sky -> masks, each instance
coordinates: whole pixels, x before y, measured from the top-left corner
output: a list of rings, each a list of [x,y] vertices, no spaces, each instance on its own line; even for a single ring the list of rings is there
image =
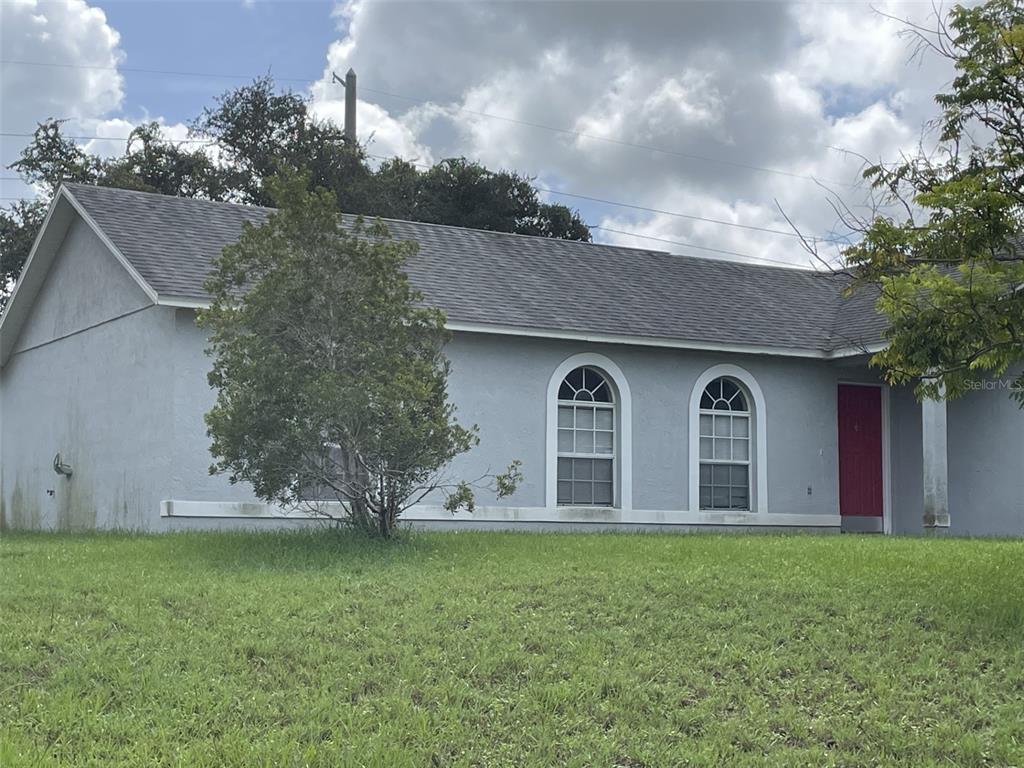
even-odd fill
[[[859,178],[865,160],[894,160],[934,138],[921,127],[938,113],[933,98],[953,76],[948,62],[914,55],[902,19],[926,24],[936,12],[930,3],[676,2],[489,2],[485,0],[290,2],[259,0],[105,2],[101,0],[0,0],[0,163],[14,162],[38,121],[66,117],[68,135],[109,139],[80,141],[91,150],[108,155],[124,152],[124,138],[137,123],[156,119],[173,140],[188,138],[187,124],[219,94],[269,71],[282,86],[308,95],[319,118],[342,121],[344,93],[330,78],[353,67],[359,76],[359,133],[373,156],[399,156],[423,164],[459,155],[535,177],[545,199],[572,205],[594,229],[595,240],[684,254],[807,266],[815,264],[793,231],[816,238],[822,257],[831,257],[850,236],[830,202],[838,199],[859,213],[870,213],[871,196]],[[3,169],[0,195],[5,203],[34,192]]]

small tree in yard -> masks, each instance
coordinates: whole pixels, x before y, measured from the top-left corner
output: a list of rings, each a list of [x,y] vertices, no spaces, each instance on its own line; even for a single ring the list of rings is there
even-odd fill
[[[860,220],[845,208],[847,223],[864,236],[844,253],[857,280],[881,286],[880,308],[890,320],[888,347],[873,358],[893,384],[919,380],[918,395],[933,397],[954,397],[970,390],[976,377],[984,373],[1000,376],[1024,357],[1024,7],[1016,0],[991,0],[976,7],[955,6],[933,31],[915,26],[910,31],[925,50],[950,59],[957,71],[949,90],[935,97],[940,108],[938,153],[868,168],[865,175],[903,215]],[[1024,378],[1020,376],[1010,391],[1024,407]]]
[[[459,426],[447,392],[449,364],[442,351],[448,337],[442,311],[424,306],[402,271],[406,258],[415,252],[416,244],[391,240],[382,224],[366,225],[358,218],[347,229],[338,217],[336,199],[327,191],[307,192],[307,179],[293,175],[271,180],[269,189],[280,207],[262,227],[246,226],[239,241],[225,249],[206,285],[213,303],[200,314],[200,324],[208,330],[214,364],[208,380],[218,393],[216,403],[206,417],[215,462],[210,472],[229,472],[231,482],[249,481],[260,498],[293,507],[305,504],[323,517],[348,523],[385,537],[392,535],[403,511],[434,491],[444,495],[449,511],[474,507],[473,487],[485,481],[500,497],[512,493],[521,477],[517,460],[504,474],[457,482],[445,476],[449,462],[478,443],[476,429]]]

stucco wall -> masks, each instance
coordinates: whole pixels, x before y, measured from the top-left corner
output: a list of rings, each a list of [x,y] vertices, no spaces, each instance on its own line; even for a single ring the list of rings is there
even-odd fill
[[[768,511],[793,514],[838,514],[836,447],[836,387],[839,380],[871,380],[871,375],[859,368],[840,368],[820,361],[754,356],[725,355],[667,349],[585,344],[564,341],[459,334],[447,350],[452,363],[451,393],[463,421],[480,425],[481,446],[457,461],[455,469],[464,476],[475,476],[490,468],[502,468],[512,457],[521,459],[526,480],[516,495],[501,503],[518,506],[544,505],[545,447],[545,399],[550,375],[564,359],[581,352],[596,352],[614,361],[626,376],[632,394],[633,454],[633,505],[635,509],[684,510],[688,507],[688,407],[691,391],[698,376],[713,364],[728,363],[741,366],[755,378],[765,395],[767,424]]]
[[[84,223],[74,222],[7,364],[0,372],[0,516],[4,526],[57,528],[124,527],[154,530],[246,524],[278,525],[282,522],[159,517],[161,501],[254,502],[250,488],[208,474],[210,459],[203,415],[215,398],[206,381],[205,337],[190,310],[154,306]],[[766,430],[756,438],[767,444],[767,464],[754,470],[766,473],[769,514],[832,517],[838,513],[836,386],[841,381],[876,382],[876,375],[859,362],[836,363],[755,355],[735,355],[459,333],[447,349],[452,362],[451,395],[463,423],[480,425],[481,444],[453,464],[452,477],[473,478],[503,469],[514,457],[523,461],[524,482],[514,496],[499,501],[482,494],[477,503],[508,509],[537,509],[545,506],[547,391],[553,371],[570,356],[589,351],[607,357],[623,372],[632,396],[632,509],[674,512],[688,509],[690,395],[697,378],[712,365],[727,363],[747,369],[764,393]],[[979,391],[949,405],[949,487],[953,534],[1020,534],[1024,528],[1024,415],[1002,389]],[[921,410],[908,389],[894,389],[890,398],[892,524],[894,532],[921,532]],[[70,481],[54,474],[50,463],[58,450],[75,471]]]
[[[211,475],[208,470],[212,462],[204,417],[215,401],[215,393],[208,384],[207,375],[212,362],[206,354],[206,333],[195,325],[195,312],[189,309],[169,309],[173,314],[174,339],[167,349],[173,356],[173,411],[172,422],[174,469],[169,482],[170,495],[165,498],[201,501],[239,501],[246,502],[255,500],[251,487],[244,483],[232,485],[225,475]]]
[[[921,533],[923,514],[923,467],[921,406],[915,399],[912,388],[897,387],[890,390],[890,414],[892,521],[892,533]]]
[[[950,527],[945,532],[955,535],[1000,536],[1024,534],[1024,413],[1009,396],[1008,385],[1015,375],[1011,373],[1003,378],[947,403],[947,450]],[[922,412],[910,386],[892,390],[892,423],[893,533],[922,534],[923,501]]]
[[[862,368],[838,367],[820,361],[730,355],[458,333],[446,351],[453,364],[449,390],[461,422],[480,426],[480,446],[455,461],[451,475],[470,479],[503,469],[514,457],[523,461],[524,481],[514,496],[499,501],[482,493],[478,504],[514,507],[542,507],[545,503],[546,443],[546,395],[551,374],[564,359],[581,352],[596,352],[616,362],[626,377],[632,394],[633,466],[633,508],[674,511],[688,508],[688,402],[696,378],[710,366],[723,362],[741,365],[755,377],[766,397],[769,512],[834,516],[838,510],[835,389],[839,380],[873,380]],[[172,484],[176,499],[206,501],[250,499],[246,486],[230,486],[222,476],[208,476],[209,457],[202,414],[214,400],[205,378],[209,360],[203,353],[204,335],[192,324],[193,312],[179,309],[176,318],[174,419],[175,469]]]
[[[0,373],[0,494],[4,525],[21,528],[149,527],[163,493],[170,466],[170,446],[165,437],[170,421],[170,369],[159,340],[169,338],[173,317],[162,308],[147,306],[148,299],[85,224],[76,220],[70,228],[12,355]],[[56,452],[73,468],[73,478],[59,477],[51,467]]]
[[[1024,413],[1016,401],[1010,398],[1008,388],[1014,376],[1011,372],[1000,380],[990,380],[979,389],[949,403],[947,407],[947,426],[950,532],[963,535],[1024,535]]]

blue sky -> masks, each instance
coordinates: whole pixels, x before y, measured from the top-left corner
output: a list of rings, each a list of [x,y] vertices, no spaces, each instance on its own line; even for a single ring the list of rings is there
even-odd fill
[[[332,16],[332,2],[256,2],[251,4],[226,2],[118,2],[102,4],[109,24],[121,33],[121,47],[125,55],[122,69],[125,80],[124,112],[131,116],[160,115],[172,123],[191,120],[219,94],[246,81],[241,79],[158,75],[129,71],[134,68],[255,76],[269,72],[281,78],[301,78],[304,83],[281,83],[299,90],[319,78],[324,69],[327,46],[344,32],[344,20]]]

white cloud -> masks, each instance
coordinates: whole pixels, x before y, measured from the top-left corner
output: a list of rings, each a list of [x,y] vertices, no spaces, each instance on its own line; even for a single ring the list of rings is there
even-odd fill
[[[416,138],[413,121],[401,122],[392,117],[385,109],[374,103],[360,100],[357,103],[357,124],[360,140],[367,143],[368,154],[386,157],[397,156],[423,163],[433,163],[433,157],[429,149],[419,143]],[[311,111],[316,118],[334,123],[338,126],[344,126],[345,100],[319,98],[315,98],[311,105]]]
[[[104,117],[118,110],[123,102],[123,79],[115,68],[123,58],[119,45],[119,35],[108,23],[102,10],[79,0],[44,2],[37,0],[4,0],[0,5],[0,48],[6,61],[75,62],[77,67],[45,67],[11,64],[0,65],[0,127],[6,133],[31,133],[39,122],[49,117],[69,118],[77,122]],[[27,140],[17,137],[3,141],[0,159],[4,167],[16,160]],[[19,184],[6,183],[3,188],[5,196],[33,194],[31,189]]]
[[[18,0],[0,4],[0,46],[7,61],[74,62],[80,67],[37,67],[11,64],[0,67],[0,88],[5,95],[2,118],[3,129],[8,132],[19,132],[33,129],[38,121],[46,116],[75,118],[101,116],[119,108],[123,97],[123,80],[114,68],[122,58],[118,33],[108,25],[103,11],[80,0],[67,0],[63,2],[41,2],[37,0]]]
[[[162,138],[172,142],[182,142],[190,138],[188,126],[183,123],[168,124],[163,117],[146,117],[139,120],[131,120],[121,117],[102,120],[80,120],[81,135],[100,137],[86,142],[82,146],[86,152],[106,158],[124,155],[128,146],[126,139],[137,126],[154,121],[159,124]]]
[[[934,114],[933,94],[948,80],[948,65],[934,60],[911,61],[907,42],[896,35],[902,26],[882,13],[926,22],[931,5],[887,2],[878,13],[866,4],[753,3],[374,3],[363,0],[339,5],[337,13],[345,34],[328,50],[326,72],[357,69],[365,98],[387,109],[388,128],[397,144],[429,149],[434,157],[459,154],[538,177],[542,184],[596,197],[771,229],[789,230],[788,215],[802,232],[829,237],[842,230],[828,199],[830,189],[854,207],[867,202],[867,191],[858,187],[862,158],[893,157],[916,146],[922,121]],[[808,261],[796,238],[554,196],[553,200],[579,205],[592,224],[796,263]],[[596,236],[642,246],[646,241],[597,230]],[[428,106],[386,96],[373,88],[428,102]],[[671,245],[649,240],[647,247],[674,249]]]

